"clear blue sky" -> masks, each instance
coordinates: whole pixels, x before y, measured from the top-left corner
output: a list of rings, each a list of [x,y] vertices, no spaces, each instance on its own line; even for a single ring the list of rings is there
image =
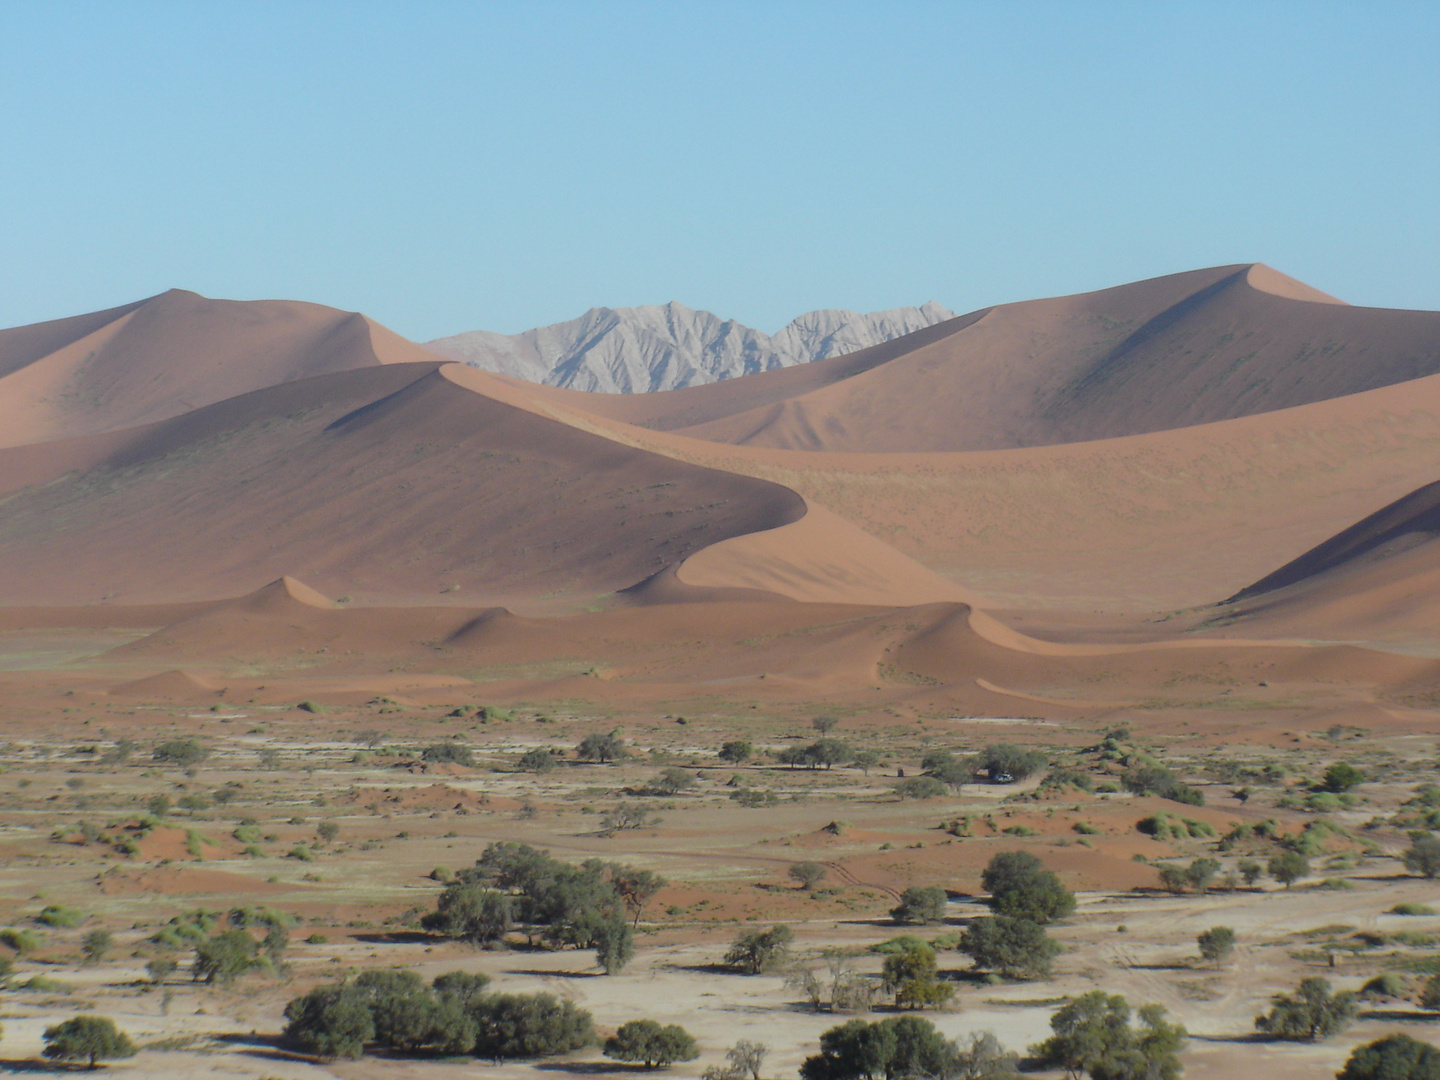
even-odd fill
[[[1100,287],[1200,266],[1258,260],[1358,304],[1440,308],[1440,2],[1363,2],[970,2],[360,3],[88,2],[0,0],[0,326],[108,307],[177,286],[227,298],[299,298],[362,311],[416,340],[480,327],[508,332],[575,316],[588,307],[682,301],[772,332],[798,312],[828,306],[870,310],[934,299],[957,309]]]

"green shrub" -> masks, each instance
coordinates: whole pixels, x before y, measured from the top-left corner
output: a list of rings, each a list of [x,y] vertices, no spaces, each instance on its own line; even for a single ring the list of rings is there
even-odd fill
[[[1405,916],[1432,916],[1438,913],[1436,909],[1426,904],[1411,902],[1406,902],[1395,905],[1390,909],[1390,913]]]
[[[74,928],[84,921],[85,916],[78,910],[60,905],[47,905],[36,917],[38,922],[54,928]]]

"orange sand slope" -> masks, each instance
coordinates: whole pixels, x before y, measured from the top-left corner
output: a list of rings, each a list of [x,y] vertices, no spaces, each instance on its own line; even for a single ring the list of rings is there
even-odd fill
[[[1353,308],[1259,264],[1189,272],[1075,296],[1011,304],[983,310],[859,353],[731,381],[650,395],[581,395],[547,388],[542,392],[556,402],[644,426],[722,442],[787,449],[890,452],[997,449],[1076,442],[1203,424],[1330,399],[1440,372],[1440,313]]]
[[[105,312],[0,332],[0,446],[34,443],[142,424],[172,416],[252,390],[308,376],[380,363],[370,342],[370,323],[362,316],[312,304],[283,301],[241,302],[211,300],[183,290],[173,290],[144,301]]]
[[[300,303],[221,303],[179,291],[94,315],[0,332],[0,503],[0,605],[181,603],[236,595],[293,573],[330,595],[366,603],[504,605],[530,613],[573,609],[614,593],[613,603],[788,601],[890,607],[935,603],[1149,612],[1211,603],[1246,586],[1431,478],[1440,439],[1440,313],[1352,308],[1258,264],[1194,271],[1084,295],[993,307],[850,356],[687,390],[625,397],[555,391],[447,364],[363,317]]]

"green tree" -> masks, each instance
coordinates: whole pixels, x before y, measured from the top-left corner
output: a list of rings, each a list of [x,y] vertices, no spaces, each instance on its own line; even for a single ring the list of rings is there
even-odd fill
[[[477,1028],[474,1054],[496,1061],[514,1058],[533,1058],[565,1053],[590,1045],[594,1041],[593,1022],[589,1013],[578,1008],[570,1001],[557,999],[548,993],[485,995],[470,1009]]]
[[[1336,762],[1329,766],[1324,774],[1321,784],[1323,790],[1334,793],[1343,793],[1349,791],[1364,781],[1365,777],[1363,772],[1346,762]]]
[[[726,1066],[709,1066],[702,1075],[703,1080],[759,1080],[763,1062],[770,1050],[766,1044],[745,1040],[740,1040],[726,1051]]]
[[[372,1042],[376,1036],[374,1018],[368,1003],[358,994],[343,985],[321,986],[289,1002],[283,1012],[287,1023],[283,1036],[308,1053],[327,1059],[353,1059],[361,1056],[367,1043]]]
[[[453,1000],[467,1007],[480,999],[490,984],[490,977],[482,973],[474,972],[454,971],[437,976],[432,983],[432,988],[441,999]]]
[[[609,975],[618,974],[634,956],[633,933],[631,926],[618,913],[601,921],[593,933],[592,943],[597,955],[597,962]]]
[[[939,886],[911,886],[902,893],[899,904],[890,910],[890,916],[896,922],[902,924],[926,924],[944,922],[947,903],[947,895],[945,889]]]
[[[422,761],[432,763],[444,763],[455,764],[465,767],[473,767],[475,763],[473,752],[468,746],[454,741],[444,741],[428,745],[421,752]]]
[[[881,764],[881,755],[876,751],[868,749],[856,751],[852,763],[855,767],[861,769],[864,774],[868,776],[869,772]]]
[[[963,932],[958,950],[971,957],[978,969],[995,971],[1008,978],[1036,978],[1048,975],[1054,958],[1061,950],[1061,946],[1046,935],[1043,926],[1030,920],[1005,916],[977,918]]]
[[[1440,1048],[1404,1034],[1393,1034],[1356,1048],[1335,1080],[1440,1080]]]
[[[236,978],[261,965],[258,946],[254,938],[243,929],[230,929],[197,944],[192,969],[192,980],[227,985]]]
[[[1288,889],[1294,882],[1310,875],[1309,861],[1297,851],[1286,850],[1277,853],[1268,860],[1267,869],[1271,877],[1280,882]]]
[[[132,1057],[137,1051],[130,1039],[108,1016],[80,1015],[44,1030],[43,1037],[45,1044],[43,1054],[46,1058],[62,1061],[87,1061],[89,1069],[94,1069],[98,1061]]]
[[[855,751],[843,740],[828,738],[823,738],[805,749],[807,756],[816,763],[829,770],[836,765],[846,765],[855,759]]]
[[[627,751],[623,741],[618,732],[613,731],[608,733],[592,733],[585,736],[577,747],[576,754],[582,761],[594,761],[602,764],[620,760],[627,756]]]
[[[1185,871],[1187,881],[1197,892],[1202,894],[1206,892],[1221,869],[1221,865],[1217,860],[1203,857],[1195,859]]]
[[[1440,838],[1432,834],[1415,838],[1402,857],[1405,867],[1412,872],[1431,879],[1440,876]]]
[[[811,891],[823,881],[828,872],[827,868],[821,863],[810,861],[803,861],[790,865],[788,872],[789,877],[797,882],[803,890]]]
[[[1246,859],[1237,862],[1237,870],[1247,886],[1254,886],[1264,874],[1264,869],[1261,864],[1253,860]]]
[[[890,1078],[953,1075],[957,1054],[955,1045],[943,1037],[929,1020],[914,1016],[902,1016],[871,1023],[856,1018],[821,1034],[820,1053],[804,1059],[800,1071],[802,1080],[871,1080],[878,1077]]]
[[[974,771],[971,765],[956,760],[948,751],[933,751],[922,757],[921,766],[925,776],[941,783],[952,790],[958,791],[962,786],[973,781]]]
[[[647,1070],[662,1067],[676,1062],[693,1060],[700,1055],[694,1038],[680,1025],[662,1025],[651,1019],[641,1019],[627,1022],[619,1027],[615,1035],[605,1040],[603,1051],[604,1055],[624,1062],[642,1062]]]
[[[1237,937],[1232,928],[1217,926],[1198,934],[1197,941],[1202,957],[1219,969],[1233,951]]]
[[[1098,990],[1087,993],[1059,1008],[1051,1017],[1052,1036],[1032,1049],[1036,1056],[1047,1065],[1065,1069],[1072,1078],[1087,1075],[1096,1080],[1174,1080],[1183,1071],[1178,1056],[1188,1037],[1184,1027],[1166,1022],[1163,1007],[1156,1005],[1144,1005],[1138,1010],[1139,1028],[1132,1026],[1130,1007],[1123,997]]]
[[[976,771],[984,772],[992,783],[1010,783],[1022,781],[1045,767],[1048,758],[1042,753],[1003,743],[986,747],[975,759]]]
[[[764,931],[754,929],[745,931],[734,941],[724,957],[724,964],[737,968],[746,974],[755,975],[774,969],[784,963],[788,956],[788,949],[794,934],[788,926],[780,924]]]
[[[1044,924],[1067,917],[1075,910],[1075,899],[1054,873],[1046,869],[1038,858],[1028,852],[1010,851],[999,853],[992,858],[982,875],[982,884],[991,895],[990,905],[997,914]]]
[[[337,838],[340,830],[338,823],[331,821],[323,821],[318,824],[316,828],[317,837],[324,843],[331,843]]]
[[[718,755],[721,760],[738,765],[742,764],[750,759],[754,751],[753,745],[749,741],[741,740],[732,740],[724,743],[720,749]]]
[[[512,901],[508,895],[471,881],[456,880],[445,887],[437,901],[437,910],[422,917],[421,924],[424,929],[477,946],[485,946],[499,941],[510,931],[513,921]]]
[[[916,942],[914,946],[886,956],[882,971],[882,978],[886,989],[893,993],[898,1007],[920,1008],[943,1005],[953,997],[954,987],[939,980],[936,955],[931,947],[922,942]]]
[[[1272,1010],[1255,1018],[1256,1029],[1275,1038],[1296,1041],[1316,1041],[1337,1033],[1349,1025],[1358,1010],[1357,995],[1352,992],[1333,993],[1329,981],[1319,977],[1311,977],[1302,981],[1293,995],[1279,994],[1272,997]]]
[[[112,935],[108,931],[101,929],[97,929],[86,934],[82,940],[82,949],[86,964],[97,964],[103,961],[113,945]]]
[[[812,719],[811,724],[812,728],[818,732],[823,736],[827,735],[832,730],[839,724],[839,718],[831,715],[821,715]]]

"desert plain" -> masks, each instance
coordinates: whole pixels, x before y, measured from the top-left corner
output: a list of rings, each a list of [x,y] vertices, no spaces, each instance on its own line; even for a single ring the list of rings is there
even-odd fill
[[[352,1061],[313,1055],[282,1037],[285,1004],[313,987],[371,969],[486,973],[495,991],[550,993],[589,1012],[601,1037],[640,1017],[687,1028],[700,1052],[666,1073],[697,1077],[740,1038],[766,1044],[765,1076],[793,1076],[836,1023],[898,1014],[878,989],[867,1013],[845,1012],[805,987],[841,976],[877,986],[889,941],[910,933],[933,943],[950,1001],[921,1013],[949,1038],[990,1031],[1037,1077],[1064,1075],[1026,1057],[1062,1004],[1096,988],[1163,1009],[1189,1032],[1181,1060],[1188,1078],[1334,1076],[1354,1047],[1397,1031],[1431,1041],[1440,1015],[1417,1002],[1440,960],[1440,888],[1403,857],[1440,823],[1440,476],[1440,313],[1356,308],[1257,264],[1198,270],[1094,293],[983,309],[852,354],[654,395],[590,394],[535,385],[449,361],[359,315],[296,302],[216,302],[180,290],[105,312],[0,332],[0,947],[10,961],[0,1068],[43,1072],[42,1031],[86,1011],[114,1018],[140,1051],[107,1067],[119,1076],[390,1079],[640,1072],[590,1048],[526,1061],[372,1051]],[[649,871],[665,881],[634,913],[634,957],[607,974],[589,948],[547,947],[516,931],[483,949],[422,926],[451,877],[505,841]],[[1074,913],[1047,928],[1060,947],[1049,975],[1011,978],[977,968],[954,944],[988,910],[981,872],[1006,851],[1032,853],[1077,896]],[[1355,1022],[1327,1040],[1272,1041],[1254,1029],[1272,997],[1315,975],[1361,995]],[[284,930],[269,964],[209,983],[190,967],[195,936],[266,923]],[[1044,764],[1022,778],[974,771],[918,785],[944,753],[962,763],[996,745],[1033,751]],[[736,936],[782,924],[794,931],[785,964],[749,976],[724,963]],[[903,925],[890,915],[908,888],[945,889],[940,921]],[[1235,950],[1220,964],[1200,958],[1196,936],[1218,925],[1235,930]],[[1243,868],[1302,853],[1307,872],[1285,884]],[[1145,770],[1168,774],[1185,801],[1136,781]],[[1174,872],[1209,858],[1214,871],[1187,885]],[[821,739],[842,744],[829,761],[803,755]],[[603,735],[623,753],[579,753]],[[1334,791],[1337,763],[1363,777]]]

